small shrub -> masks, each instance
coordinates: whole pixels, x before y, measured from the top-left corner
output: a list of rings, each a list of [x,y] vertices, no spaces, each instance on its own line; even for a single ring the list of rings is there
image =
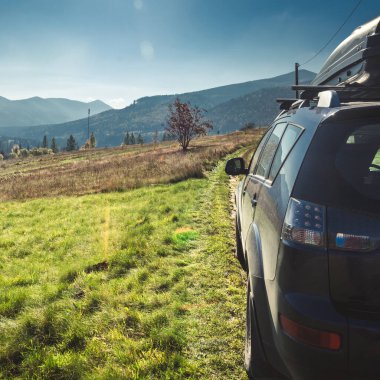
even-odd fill
[[[42,155],[42,151],[38,148],[32,148],[34,149],[30,150],[30,154],[33,156],[38,156]]]
[[[30,154],[29,150],[27,149],[21,149],[20,152],[20,156],[24,158],[29,156]]]
[[[20,146],[18,144],[14,144],[11,150],[11,152],[16,154],[18,157],[20,154]]]
[[[8,158],[10,159],[14,159],[18,157],[16,153],[12,152],[10,154],[9,152]]]
[[[53,150],[48,148],[33,148],[33,149],[29,151],[31,155],[36,156],[40,156],[44,155],[53,154]]]

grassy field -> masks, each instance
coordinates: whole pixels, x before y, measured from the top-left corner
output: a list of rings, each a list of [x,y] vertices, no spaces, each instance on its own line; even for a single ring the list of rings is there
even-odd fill
[[[233,256],[234,244],[229,201],[228,178],[223,171],[223,163],[214,164],[222,155],[243,144],[250,150],[257,142],[260,133],[244,136],[228,149],[214,140],[203,140],[192,153],[192,163],[202,162],[201,178],[180,181],[169,174],[165,181],[172,183],[149,186],[123,191],[93,194],[42,198],[33,189],[30,200],[25,200],[27,192],[19,193],[22,200],[0,202],[0,274],[0,369],[2,378],[87,379],[182,379],[244,379],[242,360],[245,303],[244,276]],[[5,163],[2,176],[17,182],[22,175],[14,169],[20,166],[27,172],[35,170],[45,171],[48,177],[59,165],[72,167],[73,161],[78,167],[89,158],[84,155],[61,155],[68,164],[43,158],[40,169],[35,161],[27,159],[25,164]],[[123,157],[123,164],[129,158],[133,161],[149,161],[156,154],[176,155],[174,146],[167,145],[154,148],[142,147],[134,153],[120,149],[93,152],[93,161],[105,163],[106,156]],[[208,145],[213,145],[214,155],[202,156]],[[90,193],[97,190],[89,185],[86,191]]]
[[[146,145],[61,153],[56,155],[7,160],[0,163],[0,200],[24,199],[68,195],[82,195],[92,193],[119,191],[155,184],[172,183],[189,178],[202,178],[205,171],[211,168],[217,160],[229,153],[251,142],[257,132],[253,131],[248,133],[237,132],[233,134],[220,136],[210,136],[194,140],[186,154],[179,150],[177,142],[163,143],[154,146],[150,144]]]

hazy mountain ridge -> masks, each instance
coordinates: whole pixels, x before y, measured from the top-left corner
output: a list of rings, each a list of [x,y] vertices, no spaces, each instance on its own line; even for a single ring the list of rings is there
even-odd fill
[[[39,97],[35,97],[19,100],[10,100],[0,96],[0,127],[24,127],[43,124],[56,124],[76,120],[87,116],[89,107],[93,115],[105,111],[113,109],[104,102],[97,100],[88,103],[62,98],[48,98],[44,99]]]
[[[256,126],[263,126],[268,125],[272,122],[274,118],[279,112],[279,105],[276,101],[277,98],[290,98],[294,97],[294,92],[288,87],[278,87],[261,89],[254,92],[219,105],[210,110],[207,114],[207,118],[213,121],[215,126],[220,133],[224,133],[231,132],[232,130],[241,128],[245,124],[250,121],[254,122]]]
[[[107,146],[120,145],[126,132],[142,133],[145,141],[150,141],[155,130],[160,131],[164,130],[168,113],[168,106],[178,97],[184,102],[188,102],[206,110],[206,118],[212,121],[214,125],[213,133],[225,133],[239,129],[249,122],[253,122],[257,125],[268,125],[279,112],[279,106],[276,102],[276,97],[294,97],[294,92],[289,88],[294,82],[294,72],[275,77],[248,82],[223,86],[189,93],[168,95],[160,95],[140,98],[128,107],[120,110],[109,110],[90,117],[90,130],[94,132],[98,146]],[[87,117],[75,121],[52,125],[43,125],[13,129],[19,136],[40,141],[45,133],[49,138],[55,137],[61,146],[65,146],[68,137],[71,133],[80,145],[87,139]],[[301,82],[310,82],[316,74],[302,69],[300,73]],[[0,133],[11,135],[8,129],[0,128]]]

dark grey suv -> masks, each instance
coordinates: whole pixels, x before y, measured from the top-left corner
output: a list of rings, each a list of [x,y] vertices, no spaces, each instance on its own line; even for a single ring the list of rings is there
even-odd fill
[[[276,375],[292,379],[380,379],[380,93],[379,87],[357,82],[361,75],[366,76],[373,66],[380,70],[379,49],[372,61],[363,55],[359,70],[357,61],[352,62],[344,74],[353,81],[336,85],[334,76],[312,86],[299,87],[303,92],[300,100],[283,101],[283,110],[263,138],[247,167],[241,157],[227,161],[226,172],[231,175],[245,174],[236,191],[237,214],[236,219],[237,255],[244,269],[248,272],[245,364],[248,375],[253,379]],[[375,35],[379,42],[380,18],[370,33],[364,29],[365,38]],[[344,75],[337,69],[338,75]]]

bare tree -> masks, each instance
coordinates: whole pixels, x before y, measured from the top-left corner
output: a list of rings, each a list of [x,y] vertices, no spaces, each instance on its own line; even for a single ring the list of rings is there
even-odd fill
[[[190,142],[194,137],[199,136],[206,135],[208,130],[213,128],[211,122],[202,120],[204,116],[204,111],[197,107],[193,107],[188,103],[183,103],[177,98],[173,104],[169,105],[169,117],[167,121],[167,126],[165,129],[168,134],[176,138],[183,150],[187,150]]]

